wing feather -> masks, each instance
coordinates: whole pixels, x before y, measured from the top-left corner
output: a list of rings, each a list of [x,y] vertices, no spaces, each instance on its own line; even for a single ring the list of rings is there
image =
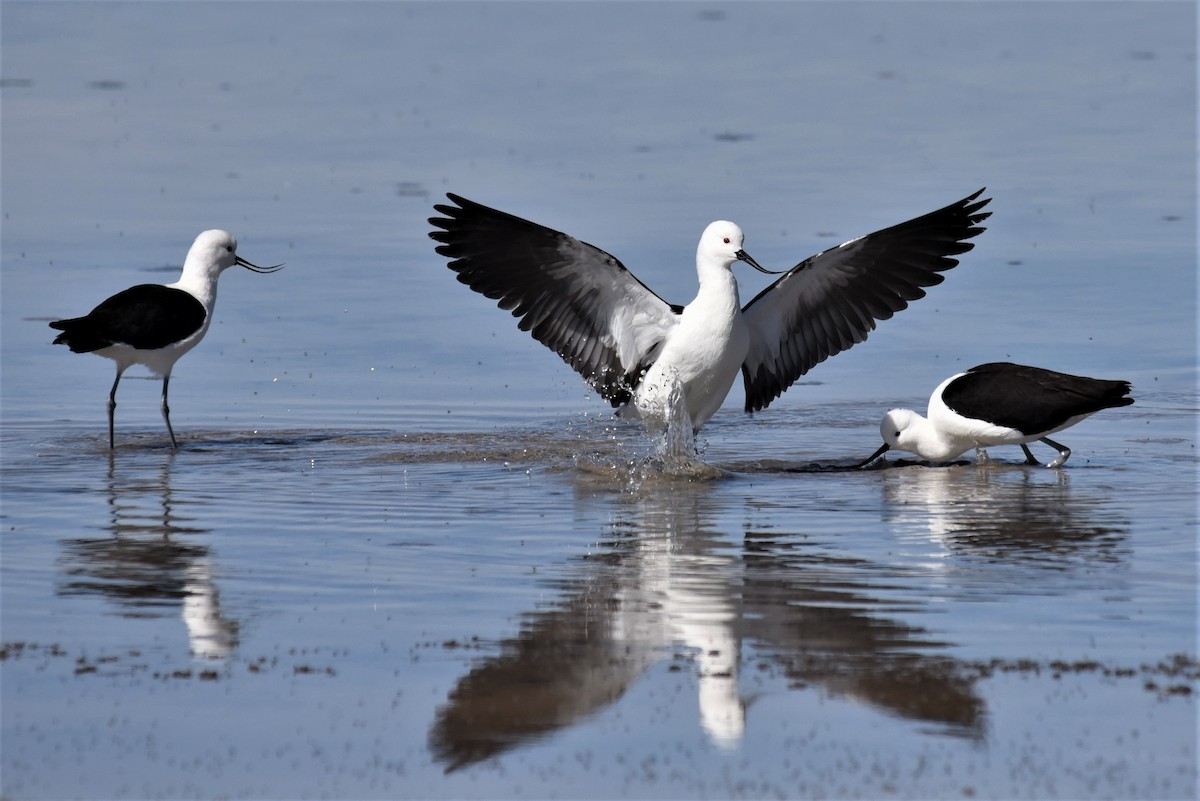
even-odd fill
[[[991,215],[981,210],[991,199],[977,200],[983,189],[960,201],[920,217],[847,242],[804,260],[748,303],[743,310],[752,341],[742,369],[746,393],[746,412],[763,409],[816,364],[866,339],[878,320],[886,320],[926,294],[926,288],[943,282],[943,272],[959,264],[955,257],[971,250],[975,244],[968,241],[986,229],[978,224]]]
[[[1091,414],[1104,409],[1132,404],[1134,400],[1126,395],[1132,390],[1128,381],[1099,379],[1060,373],[1040,368],[1008,363],[987,363],[970,369],[950,383],[942,392],[942,399],[948,408],[965,417],[982,420],[1029,434],[1053,430],[1077,416]]]
[[[434,206],[442,216],[428,219],[436,229],[428,235],[439,243],[435,251],[451,259],[448,266],[457,274],[457,279],[519,318],[518,327],[555,352],[616,408],[627,402],[646,368],[657,358],[662,342],[678,321],[678,311],[646,287],[612,255],[568,235],[449,193],[450,204]]]
[[[124,344],[139,349],[151,350],[161,348],[185,339],[202,327],[207,314],[204,305],[189,293],[181,289],[157,284],[141,284],[122,291],[108,298],[83,317],[51,322],[50,327],[63,332],[56,337],[54,344],[67,344],[73,352],[91,352],[117,344]]]

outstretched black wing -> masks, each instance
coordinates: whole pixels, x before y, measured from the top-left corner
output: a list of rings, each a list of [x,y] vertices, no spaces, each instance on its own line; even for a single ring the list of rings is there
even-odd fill
[[[813,366],[867,338],[876,325],[925,295],[924,288],[942,282],[942,273],[959,263],[954,257],[974,248],[967,240],[986,230],[978,224],[991,215],[980,211],[991,199],[977,200],[983,189],[962,200],[923,216],[844,243],[801,262],[746,305],[742,310],[751,334],[750,350],[743,366],[747,412],[763,409]]]
[[[453,205],[434,206],[443,216],[428,219],[438,229],[429,234],[439,245],[436,252],[447,257],[460,282],[493,300],[520,320],[519,326],[560,356],[615,408],[627,403],[643,373],[657,357],[667,333],[677,324],[679,307],[673,307],[643,285],[614,256],[570,236],[449,193]]]

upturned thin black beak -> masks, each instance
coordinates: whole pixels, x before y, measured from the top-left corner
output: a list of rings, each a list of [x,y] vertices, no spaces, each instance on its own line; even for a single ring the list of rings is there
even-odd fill
[[[869,457],[865,460],[853,466],[854,469],[861,469],[866,467],[875,461],[891,448],[886,442]]]
[[[737,259],[748,264],[764,274],[780,274],[787,271],[775,271],[769,270],[763,267],[758,263],[747,253],[743,250],[740,250],[735,253]]]
[[[262,267],[253,264],[240,257],[235,257],[235,263],[257,273],[271,273],[283,268],[284,264],[279,264],[270,266]]]

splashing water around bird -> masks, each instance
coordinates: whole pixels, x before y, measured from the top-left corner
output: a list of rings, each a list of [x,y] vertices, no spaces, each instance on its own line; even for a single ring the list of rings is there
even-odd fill
[[[697,454],[694,427],[687,408],[684,384],[676,379],[666,395],[664,412],[658,419],[664,421],[661,426],[646,429],[654,444],[653,452],[636,455],[626,451],[615,458],[610,455],[581,454],[575,459],[576,467],[588,475],[616,480],[625,491],[636,492],[650,489],[657,482],[664,480],[712,480],[726,475],[725,471],[704,462]]]
[[[682,382],[676,379],[672,383],[666,401],[665,413],[663,417],[665,424],[662,429],[653,431],[659,455],[667,465],[681,459],[694,458],[696,453],[695,430],[687,409]]]
[[[657,451],[647,466],[662,475],[677,478],[711,479],[723,475],[723,471],[704,462],[698,456],[693,421],[688,411],[684,385],[680,380],[674,380],[666,397],[665,426],[660,430],[652,431]]]

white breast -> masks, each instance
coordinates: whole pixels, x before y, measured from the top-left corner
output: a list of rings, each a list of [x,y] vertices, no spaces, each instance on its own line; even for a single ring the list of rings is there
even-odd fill
[[[634,398],[634,404],[643,421],[662,424],[669,418],[669,399],[672,388],[678,383],[693,427],[700,428],[719,409],[743,364],[749,347],[749,335],[738,304],[736,283],[722,292],[702,293],[685,308],[678,325],[668,339],[659,358],[647,374]]]

